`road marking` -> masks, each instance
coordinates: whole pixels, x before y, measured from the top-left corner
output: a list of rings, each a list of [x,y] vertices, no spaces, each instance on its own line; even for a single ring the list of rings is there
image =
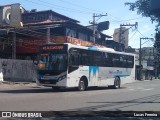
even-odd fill
[[[153,88],[144,88],[140,87],[136,88],[129,87],[128,90],[133,91],[137,90],[140,91],[149,91],[155,89]]]
[[[129,89],[129,90],[134,91],[136,89],[130,88]]]
[[[155,88],[151,88],[142,90],[143,91],[149,91],[154,89]]]

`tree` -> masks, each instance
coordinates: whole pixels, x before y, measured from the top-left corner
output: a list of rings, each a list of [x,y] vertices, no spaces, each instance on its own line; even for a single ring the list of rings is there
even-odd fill
[[[133,2],[135,3],[127,2],[124,4],[129,6],[129,10],[133,11],[137,11],[137,14],[140,14],[145,17],[150,17],[152,22],[157,22],[157,26],[156,27],[160,26],[160,14],[153,13],[151,10],[150,1],[151,0],[136,0],[138,1]]]
[[[140,14],[145,17],[150,17],[152,22],[156,22],[157,23],[156,27],[155,31],[156,30],[155,40],[154,47],[157,48],[157,52],[160,53],[160,48],[159,50],[160,46],[160,28],[159,30],[160,26],[160,11],[157,15],[157,13],[153,13],[151,10],[150,1],[152,0],[136,0],[138,1],[133,2],[135,3],[127,2],[124,4],[129,6],[129,10],[133,11],[137,11],[137,14]]]
[[[156,49],[159,57],[160,54],[160,31],[158,31],[155,36],[155,40],[154,47],[158,49]]]

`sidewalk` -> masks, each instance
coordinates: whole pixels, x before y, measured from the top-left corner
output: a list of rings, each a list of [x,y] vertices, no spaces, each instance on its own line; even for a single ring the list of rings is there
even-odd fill
[[[36,83],[32,82],[6,82],[2,81],[4,82],[0,82],[0,90],[9,89],[23,88],[28,88],[39,87]]]
[[[144,80],[135,80],[141,82],[142,81],[155,81],[160,80],[160,79],[156,79],[154,78],[151,80],[150,79]]]

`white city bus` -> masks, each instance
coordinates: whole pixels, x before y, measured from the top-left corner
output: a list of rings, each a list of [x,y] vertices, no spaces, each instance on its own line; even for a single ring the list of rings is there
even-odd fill
[[[63,87],[68,88],[72,87],[76,87],[81,91],[86,90],[88,86],[89,87],[94,86],[111,86],[115,88],[120,88],[121,84],[130,83],[134,81],[135,81],[135,58],[133,54],[115,51],[113,49],[109,48],[103,48],[91,46],[89,47],[71,44],[69,43],[65,43],[63,44],[50,44],[41,46],[39,53],[38,70],[38,78],[37,82],[39,85],[52,87],[54,89]]]

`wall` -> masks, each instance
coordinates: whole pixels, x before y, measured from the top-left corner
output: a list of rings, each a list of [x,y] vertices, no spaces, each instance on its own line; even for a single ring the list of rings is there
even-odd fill
[[[36,77],[36,68],[34,64],[33,65],[33,61],[23,60],[18,60],[4,59],[0,59],[0,81],[5,81],[20,82],[30,82],[35,81]]]

